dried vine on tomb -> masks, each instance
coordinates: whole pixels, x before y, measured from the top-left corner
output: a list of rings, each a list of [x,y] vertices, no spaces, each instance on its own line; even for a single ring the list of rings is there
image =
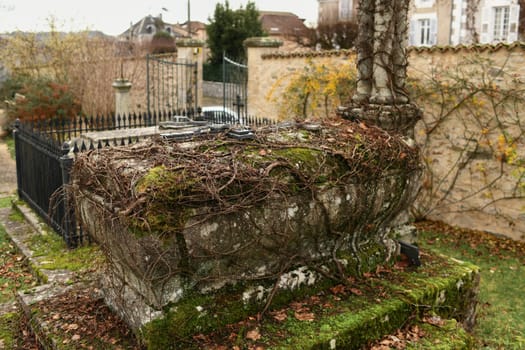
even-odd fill
[[[167,201],[172,204],[165,210],[172,210],[174,205],[197,207],[203,205],[212,206],[220,212],[231,212],[252,206],[268,197],[272,193],[294,193],[298,191],[315,191],[316,186],[327,184],[335,186],[343,182],[358,183],[379,178],[392,169],[403,169],[408,172],[418,168],[418,155],[415,149],[407,146],[401,139],[395,138],[378,128],[342,121],[331,124],[321,132],[310,132],[303,130],[286,133],[261,132],[254,142],[235,141],[224,136],[200,141],[191,149],[179,144],[158,139],[132,148],[112,148],[80,155],[75,163],[74,173],[80,173],[78,186],[102,197],[124,216],[140,215],[151,202]],[[303,137],[307,142],[296,140]]]
[[[215,278],[251,279],[276,278],[291,267],[305,264],[328,277],[330,273],[319,268],[305,249],[318,239],[327,239],[323,254],[337,266],[332,277],[344,279],[344,273],[338,262],[337,253],[345,241],[346,249],[355,252],[354,258],[360,267],[362,257],[378,257],[376,242],[366,233],[395,213],[407,194],[404,188],[412,172],[419,171],[419,157],[417,148],[408,146],[401,138],[365,124],[339,120],[325,123],[320,130],[309,131],[304,128],[273,129],[269,128],[258,130],[256,140],[239,141],[220,135],[187,143],[179,143],[158,139],[132,146],[97,150],[78,155],[73,171],[76,198],[87,198],[98,208],[96,222],[105,222],[110,235],[105,237],[119,252],[115,261],[123,260],[145,280],[154,285],[165,286],[175,276],[190,276],[195,283],[212,283]],[[251,227],[236,233],[226,228],[205,239],[200,239],[201,229],[194,233],[187,233],[194,227],[229,217],[223,224],[229,224],[253,210],[266,205],[280,213],[296,205],[308,207],[308,202],[315,206],[326,238],[320,238],[319,226],[305,226],[298,232],[293,229],[290,216],[275,221],[265,229],[258,228],[268,217],[247,217],[245,224]],[[353,184],[361,186],[353,208],[344,213],[344,222],[331,226],[325,202],[317,198],[324,188],[343,188]],[[378,194],[378,185],[386,177],[385,183],[395,183],[396,192],[402,186],[401,193],[387,193],[392,199],[373,223],[368,207],[387,194]],[[266,273],[241,276],[245,270],[250,274],[259,262],[266,265]],[[214,272],[210,274],[204,261],[214,260]],[[110,259],[115,252],[106,251]]]

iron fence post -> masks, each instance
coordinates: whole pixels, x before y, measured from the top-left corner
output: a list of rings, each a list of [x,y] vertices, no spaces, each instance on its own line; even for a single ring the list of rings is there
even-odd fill
[[[150,94],[150,56],[148,53],[146,56],[146,81],[147,101],[147,125],[151,127],[151,115]]]
[[[198,82],[199,77],[198,70],[198,62],[194,62],[194,88],[195,94],[194,92],[195,97],[194,106],[194,111],[195,115],[198,107],[199,100],[198,102],[199,96],[198,92],[199,84],[199,80]]]
[[[22,176],[21,167],[22,157],[20,149],[19,135],[20,131],[21,123],[19,119],[16,119],[14,126],[13,135],[15,147],[15,160],[16,164],[17,184],[17,191],[19,198],[22,198],[21,191],[22,185],[21,187]]]
[[[223,108],[226,108],[226,63],[225,56],[226,58],[225,52],[223,52],[222,69],[222,73],[223,91]]]
[[[64,238],[68,247],[72,248],[78,245],[78,237],[76,237],[76,227],[74,215],[74,203],[71,203],[71,191],[69,187],[70,179],[70,174],[73,164],[74,158],[69,155],[70,149],[69,143],[65,142],[61,148],[61,153],[62,155],[59,160],[62,172],[62,191],[64,210],[64,226],[65,236]]]

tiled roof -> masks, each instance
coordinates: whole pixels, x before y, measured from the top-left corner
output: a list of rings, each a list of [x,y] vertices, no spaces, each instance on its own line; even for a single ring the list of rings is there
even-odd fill
[[[260,15],[259,17],[261,21],[263,29],[270,35],[291,36],[305,36],[308,30],[304,23],[304,21],[295,14],[288,12],[260,11],[259,10]]]
[[[465,51],[476,52],[482,52],[486,51],[491,52],[495,52],[501,50],[506,50],[510,51],[516,49],[525,50],[525,42],[514,42],[512,43],[482,44],[464,45],[451,46],[453,45],[443,46],[417,47],[415,46],[408,47],[408,53],[415,52],[419,53],[428,52],[436,52],[441,53]],[[349,50],[344,50],[316,51],[312,50],[288,53],[276,51],[262,56],[263,59],[276,58],[316,57],[341,56],[349,56],[355,54],[354,48]]]

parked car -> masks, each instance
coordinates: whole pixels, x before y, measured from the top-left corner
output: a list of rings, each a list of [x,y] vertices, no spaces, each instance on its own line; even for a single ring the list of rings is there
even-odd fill
[[[217,123],[225,123],[234,124],[239,122],[239,117],[237,113],[226,107],[220,106],[207,106],[202,108],[202,114],[206,120],[211,121]]]

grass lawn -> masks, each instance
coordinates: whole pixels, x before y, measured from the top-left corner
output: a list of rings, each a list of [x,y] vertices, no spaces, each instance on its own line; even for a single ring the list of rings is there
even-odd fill
[[[525,286],[525,242],[518,242],[477,231],[464,230],[437,223],[424,222],[417,225],[420,231],[420,249],[425,250],[430,250],[473,263],[481,268],[480,303],[478,307],[478,321],[474,334],[478,343],[477,349],[525,349],[525,300],[524,296]]]

